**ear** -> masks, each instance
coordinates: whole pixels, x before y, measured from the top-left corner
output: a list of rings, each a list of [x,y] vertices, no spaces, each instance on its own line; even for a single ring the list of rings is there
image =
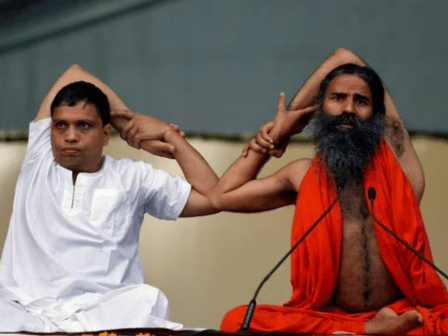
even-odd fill
[[[107,145],[109,141],[112,128],[111,124],[108,124],[103,127],[103,133],[104,137],[103,142],[103,146],[105,146]]]

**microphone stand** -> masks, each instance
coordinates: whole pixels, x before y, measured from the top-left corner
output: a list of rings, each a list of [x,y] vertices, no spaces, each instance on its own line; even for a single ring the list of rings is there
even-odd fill
[[[299,240],[297,240],[294,244],[268,274],[266,275],[257,288],[252,299],[249,303],[243,322],[239,331],[247,331],[250,326],[251,320],[254,314],[256,303],[256,299],[260,291],[263,286],[272,275],[291,254],[299,245],[311,232],[330,211],[334,206],[338,200],[340,196],[340,192],[345,185],[347,181],[347,177],[343,175],[338,178],[337,183],[337,195],[334,200],[328,208],[322,214],[306,231]]]
[[[370,200],[372,211],[370,214],[374,221],[387,232],[391,235],[402,244],[410,250],[422,260],[434,269],[446,279],[448,280],[448,275],[439,268],[433,263],[416,250],[408,243],[401,238],[389,228],[382,223],[382,222],[378,220],[374,214],[374,200],[376,197],[376,190],[371,186],[368,191],[368,196]]]

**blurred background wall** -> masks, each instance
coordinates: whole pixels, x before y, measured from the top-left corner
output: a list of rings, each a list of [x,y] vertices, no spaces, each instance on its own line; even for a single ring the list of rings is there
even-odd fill
[[[337,47],[344,46],[361,56],[378,72],[388,87],[410,129],[437,132],[448,130],[448,101],[442,98],[448,90],[448,65],[447,22],[448,2],[444,0],[341,0],[337,1],[319,0],[310,1],[290,0],[82,0],[75,1],[50,0],[0,0],[0,128],[26,128],[41,100],[59,74],[72,63],[78,63],[110,85],[131,108],[179,124],[188,132],[235,133],[256,130],[262,121],[272,118],[278,93],[283,89],[290,99],[315,67]],[[17,9],[8,11],[11,6],[17,1]]]
[[[192,136],[191,142],[204,156],[219,175],[237,158],[244,144],[239,140],[273,117],[278,93],[282,90],[291,98],[316,66],[339,46],[345,46],[361,56],[378,72],[387,85],[409,130],[416,132],[414,143],[426,173],[426,191],[422,203],[422,209],[436,261],[442,269],[448,270],[448,262],[444,241],[448,234],[448,181],[444,174],[448,161],[448,147],[444,139],[448,130],[447,109],[448,40],[448,2],[441,0],[424,1],[410,0],[341,0],[337,1],[253,0],[128,0],[72,1],[52,0],[38,1],[0,0],[0,136],[4,141],[0,143],[0,247],[7,231],[16,181],[27,143],[13,139],[27,139],[23,131],[33,118],[43,97],[59,74],[72,63],[78,63],[110,85],[131,108],[178,124]],[[192,326],[217,328],[224,313],[233,306],[247,303],[261,280],[288,248],[293,207],[260,214],[225,214],[168,222],[146,217],[142,230],[140,247],[148,283],[164,289],[171,303],[171,319]],[[145,160],[174,174],[181,174],[175,162],[132,149],[115,137],[106,149],[107,153],[117,158],[126,156]],[[288,261],[263,289],[258,302],[281,304],[290,296]],[[313,156],[313,144],[295,143],[290,146],[283,158],[270,160],[261,175],[269,174],[294,159]]]

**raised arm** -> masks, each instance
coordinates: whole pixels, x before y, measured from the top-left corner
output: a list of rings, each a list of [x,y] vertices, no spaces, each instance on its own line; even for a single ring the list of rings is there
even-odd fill
[[[293,203],[302,180],[312,161],[306,158],[297,160],[291,163],[270,176],[262,179],[255,179],[263,165],[268,160],[269,154],[280,156],[287,144],[289,139],[293,134],[300,133],[308,123],[316,108],[316,98],[321,82],[330,71],[339,65],[356,61],[356,57],[342,49],[338,49],[314,71],[295,96],[287,108],[285,108],[285,94],[280,94],[277,113],[273,121],[262,127],[256,137],[249,142],[242,155],[224,174],[210,195],[213,205],[220,210],[250,212],[269,210]],[[281,147],[280,152],[276,152],[274,147]]]
[[[177,161],[184,174],[187,181],[191,184],[192,188],[188,201],[180,217],[186,217],[212,214],[218,211],[211,206],[207,195],[218,181],[218,177],[210,166],[198,151],[185,140],[185,135],[181,132],[177,126],[168,124],[164,121],[143,114],[126,111],[124,112],[120,111],[115,115],[119,116],[122,112],[132,117],[127,121],[120,134],[130,145],[138,149],[142,149],[157,155],[173,159]]]
[[[348,63],[353,63],[361,65],[365,64],[361,59],[347,49],[339,48],[319,65],[305,82],[290,102],[285,111],[278,111],[273,121],[262,127],[255,140],[245,147],[243,155],[248,153],[249,148],[259,152],[263,149],[270,149],[269,153],[274,156],[279,157],[282,155],[292,135],[300,133],[310,121],[313,114],[317,109],[317,97],[321,83],[328,73],[338,66]]]
[[[384,83],[385,89],[385,95],[386,121],[385,138],[393,150],[397,159],[409,180],[419,201],[422,199],[425,186],[424,174],[422,166],[405,125]],[[346,63],[353,63],[366,66],[367,64],[359,57],[350,51],[342,48],[335,51],[335,55]]]
[[[296,94],[288,106],[287,110],[296,110],[305,108],[316,104],[316,100],[321,83],[328,73],[338,66],[348,63],[353,63],[363,65],[364,63],[361,59],[347,49],[339,48],[319,65],[313,72]]]
[[[131,121],[132,117],[138,114],[130,111],[126,105],[110,87],[98,78],[87,71],[79,65],[74,64],[65,71],[63,73],[53,85],[43,101],[36,116],[36,120],[44,119],[51,115],[50,106],[56,95],[63,87],[73,82],[82,81],[88,82],[96,86],[107,96],[111,110],[111,123],[114,128],[118,130],[121,134],[127,130],[131,129],[133,125]],[[150,127],[147,128],[146,136],[148,140],[145,145],[145,149],[156,155],[171,157],[172,146],[161,140],[164,128],[168,127],[166,123],[158,119],[147,116],[148,119],[151,119]]]
[[[163,140],[173,146],[172,154],[182,170],[187,181],[191,184],[192,188],[188,201],[180,216],[186,217],[206,215],[218,212],[211,204],[208,195],[218,181],[218,177],[208,163],[198,151],[186,141],[184,137],[176,130],[170,127],[165,134]],[[145,149],[145,142],[142,142],[142,148]]]
[[[425,187],[425,181],[423,168],[413,145],[411,139],[404,123],[401,118],[397,109],[387,89],[385,89],[386,124],[385,136],[386,140],[390,145],[394,152],[403,170],[410,181],[419,202],[420,202],[423,196]]]
[[[315,104],[321,82],[330,71],[343,64],[352,63],[364,66],[368,65],[362,59],[349,50],[343,48],[339,48],[315,70],[289,104],[287,113],[281,115],[277,114],[276,118],[261,131],[257,138],[257,144],[252,144],[251,149],[260,151],[260,148],[270,149],[269,144],[272,143],[281,148],[269,151],[272,155],[279,156],[283,153],[285,138],[288,139],[288,136],[281,132],[286,129],[280,125],[283,123],[292,124],[291,120],[300,120],[300,122],[295,124],[295,130],[297,134],[305,127],[310,118],[304,118],[298,119],[297,114],[297,110],[309,107]],[[425,185],[423,169],[419,159],[413,146],[409,135],[389,92],[385,88],[386,127],[385,138],[393,150],[400,164],[410,181],[418,199],[420,201],[423,195]]]
[[[310,159],[299,159],[289,164],[268,177],[260,179],[256,179],[257,175],[264,164],[269,158],[269,154],[255,151],[250,151],[245,155],[241,156],[225,173],[209,195],[213,205],[216,209],[237,212],[256,212],[270,210],[294,203],[297,195],[297,191],[302,179],[310,165]],[[285,96],[281,95],[278,101],[278,110],[277,114],[285,112]],[[284,123],[286,129],[282,131],[286,134],[291,126]]]
[[[36,117],[36,120],[38,120],[50,117],[50,106],[56,95],[63,87],[73,82],[82,81],[88,82],[93,84],[103,91],[103,92],[108,98],[112,113],[117,110],[127,110],[128,108],[112,90],[104,83],[99,79],[86,71],[81,66],[74,64],[65,71],[62,74],[53,85],[41,104]]]

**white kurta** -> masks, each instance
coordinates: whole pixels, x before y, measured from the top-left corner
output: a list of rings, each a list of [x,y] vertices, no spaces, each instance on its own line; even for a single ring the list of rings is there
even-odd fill
[[[0,316],[5,316],[3,312],[17,310],[15,316],[28,316],[30,320],[8,321],[0,319],[0,331],[28,330],[33,331],[79,331],[118,328],[157,327],[178,328],[182,325],[167,321],[168,307],[166,298],[161,291],[144,283],[143,269],[138,253],[138,240],[141,225],[145,211],[156,217],[166,219],[176,219],[184,208],[190,192],[190,185],[183,179],[153,168],[149,163],[135,161],[128,159],[116,160],[106,156],[100,171],[93,173],[80,173],[73,186],[72,172],[58,165],[53,158],[50,139],[50,119],[30,123],[30,133],[26,155],[16,187],[13,212],[0,264]]]

